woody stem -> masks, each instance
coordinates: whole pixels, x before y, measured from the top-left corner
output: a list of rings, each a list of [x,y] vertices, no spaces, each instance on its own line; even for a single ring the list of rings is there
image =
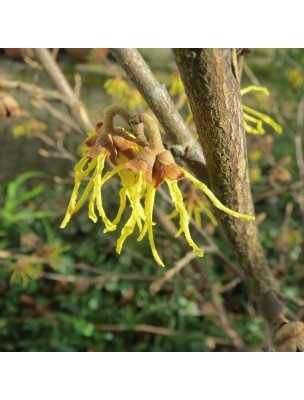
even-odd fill
[[[149,146],[151,149],[158,150],[165,150],[163,144],[158,126],[151,116],[145,113],[142,113],[138,115],[139,120],[148,128],[149,135],[148,133],[148,136]]]
[[[115,104],[108,107],[104,110],[104,128],[105,132],[113,132],[114,130],[114,120],[115,116],[120,115],[118,116],[122,117],[128,124],[131,117],[131,115],[128,110],[121,106],[116,104]]]

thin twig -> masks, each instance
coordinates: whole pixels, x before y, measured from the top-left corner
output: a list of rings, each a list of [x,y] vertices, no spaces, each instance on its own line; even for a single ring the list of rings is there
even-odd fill
[[[179,154],[187,164],[199,178],[206,181],[207,175],[204,156],[200,146],[186,126],[182,118],[176,109],[172,100],[165,87],[158,82],[140,54],[136,49],[110,49],[113,55],[142,95],[164,128],[166,132],[177,146],[175,150],[180,149]]]
[[[187,252],[185,256],[175,263],[173,267],[169,269],[166,273],[164,273],[162,277],[153,282],[150,286],[150,293],[155,294],[160,291],[160,290],[164,283],[171,279],[177,274],[186,266],[197,256],[194,252]]]
[[[43,98],[51,100],[59,101],[65,104],[68,104],[68,100],[66,97],[56,90],[48,90],[36,85],[27,83],[20,81],[11,81],[3,79],[0,79],[0,88],[8,90],[21,90],[35,97],[39,98]]]
[[[300,102],[298,107],[297,116],[297,124],[296,133],[294,138],[294,142],[296,155],[296,159],[299,172],[299,176],[301,180],[304,180],[304,167],[303,144],[303,137],[304,131],[303,127],[304,119],[304,96]],[[301,212],[302,218],[302,222],[304,222],[304,195],[300,192],[296,195]]]
[[[81,75],[78,73],[76,73],[74,78],[75,80],[75,84],[74,89],[75,95],[78,97],[76,98],[80,98],[82,85]]]
[[[239,80],[241,81],[243,69],[244,58],[245,54],[251,53],[253,49],[249,48],[237,48],[236,51],[237,58],[238,72]]]
[[[49,103],[46,101],[42,99],[37,99],[39,100],[36,100],[39,105],[45,109],[54,117],[66,125],[80,133],[82,132],[77,123],[75,123],[75,120],[68,115],[61,112],[58,108],[54,107]]]
[[[70,160],[74,162],[78,159],[72,154],[73,153],[68,152],[62,144],[58,140],[57,142],[45,134],[44,133],[40,133],[38,137],[44,142],[57,151],[51,152],[44,149],[39,149],[40,154],[45,157],[52,157],[66,159]]]
[[[223,285],[217,289],[217,292],[221,294],[231,290],[233,289],[243,281],[239,278],[235,278],[228,283],[224,285]]]
[[[144,324],[130,325],[124,324],[114,325],[100,324],[96,324],[95,327],[97,330],[104,331],[121,332],[130,331],[141,332],[159,335],[170,336],[175,336],[179,335],[179,332],[168,328],[161,327]]]
[[[304,308],[304,301],[299,299],[296,299],[292,297],[283,295],[282,293],[278,293],[278,295],[282,301],[291,303],[299,308]]]
[[[296,158],[299,171],[299,175],[300,179],[304,179],[304,167],[303,146],[303,134],[304,112],[304,97],[303,97],[300,102],[298,106],[297,117],[297,127],[295,136],[294,140],[295,142]]]
[[[268,198],[272,198],[273,197],[282,195],[282,194],[294,192],[302,190],[304,187],[304,180],[300,180],[295,182],[288,184],[283,187],[267,190],[257,193],[253,196],[254,203],[258,203]]]
[[[79,99],[71,87],[61,70],[52,56],[48,49],[33,49],[34,53],[42,64],[49,75],[60,92],[64,94],[68,100],[69,106],[73,114],[81,128],[86,132],[93,130],[93,125],[90,120],[88,113],[83,103]]]
[[[218,321],[219,325],[230,339],[237,350],[242,351],[244,348],[244,344],[241,338],[237,332],[233,329],[231,327],[229,323],[229,319],[225,309],[220,299],[220,295],[219,294],[215,288],[214,285],[210,285],[211,301],[218,318]]]
[[[109,332],[125,332],[129,331],[140,332],[158,335],[169,336],[178,336],[180,333],[177,331],[172,329],[150,325],[144,324],[129,325],[127,324],[94,324],[95,329],[100,331]],[[9,318],[9,323],[19,324],[35,322],[34,319],[27,317],[15,317],[10,319]],[[50,312],[44,314],[44,318],[50,319],[54,321],[58,321],[58,318]]]
[[[71,283],[83,283],[95,285],[96,284],[103,284],[110,281],[112,282],[116,282],[120,280],[129,280],[144,281],[142,282],[149,281],[153,281],[155,277],[151,276],[147,276],[136,274],[106,274],[94,277],[86,277],[71,275],[63,275],[55,273],[42,271],[40,277],[43,278],[55,281]]]

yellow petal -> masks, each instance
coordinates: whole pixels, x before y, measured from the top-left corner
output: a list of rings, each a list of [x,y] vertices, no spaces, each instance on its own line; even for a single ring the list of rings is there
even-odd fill
[[[154,189],[153,185],[147,185],[146,197],[145,202],[145,216],[146,218],[145,225],[147,228],[149,241],[153,256],[158,265],[163,267],[165,266],[160,257],[156,249],[153,232],[153,213],[155,194],[156,190]]]
[[[64,228],[66,226],[74,212],[75,206],[77,199],[79,188],[82,180],[83,174],[83,168],[86,164],[88,162],[88,158],[87,157],[83,157],[76,165],[74,169],[75,173],[75,182],[74,186],[70,200],[65,216],[60,226],[60,228]]]
[[[111,223],[107,217],[104,210],[102,202],[102,193],[101,188],[103,184],[102,182],[101,173],[103,169],[105,159],[103,158],[98,157],[97,162],[96,171],[96,175],[94,178],[94,183],[93,192],[94,196],[93,203],[95,198],[97,208],[99,215],[102,219],[106,227],[106,231],[112,231],[116,229],[116,226]]]
[[[268,95],[270,94],[267,88],[265,87],[258,86],[252,85],[253,86],[248,86],[248,87],[241,90],[241,94],[242,96],[248,93],[253,91],[258,92],[262,92],[266,95]]]
[[[185,173],[185,177],[189,179],[194,185],[196,188],[201,190],[208,197],[217,208],[234,217],[243,219],[248,221],[252,221],[255,220],[255,217],[244,214],[239,213],[230,209],[222,204],[215,196],[209,188],[203,183],[198,180],[187,171],[186,170],[182,168],[183,172]]]
[[[201,228],[202,226],[201,222],[201,218],[200,211],[196,208],[194,208],[194,219],[197,226]]]
[[[126,207],[126,203],[127,193],[129,185],[130,177],[126,180],[123,183],[123,187],[120,189],[119,194],[120,200],[120,204],[118,212],[115,218],[112,223],[115,225],[116,225],[120,222],[122,214]]]
[[[243,113],[244,122],[244,126],[247,133],[254,134],[263,135],[265,134],[265,130],[263,128],[263,121],[257,119],[251,116],[246,113]],[[251,122],[256,124],[256,127],[253,127],[247,124],[246,121]]]
[[[95,212],[95,193],[92,193],[91,197],[90,198],[88,212],[89,217],[95,224],[97,221],[97,216]]]
[[[129,195],[130,205],[132,210],[130,216],[128,220],[122,229],[121,234],[117,242],[116,253],[120,254],[123,245],[126,238],[132,234],[136,225],[139,224],[140,217],[139,213],[140,207],[139,208],[140,200],[140,194],[143,180],[141,172],[140,173],[132,174],[133,180],[130,184],[132,187],[132,192],[130,191]]]
[[[76,203],[74,208],[73,213],[77,212],[83,205],[85,202],[89,194],[92,190],[94,186],[94,180],[97,174],[102,172],[102,170],[98,170],[95,168],[95,170],[85,189],[77,203]],[[97,163],[97,159],[93,159],[92,161],[92,165],[95,167],[96,167]],[[103,164],[104,166],[105,156],[105,155],[100,155],[99,157],[103,159]],[[87,170],[83,172],[87,173],[86,174],[87,176],[88,170]],[[93,162],[94,160],[94,164]]]
[[[282,127],[273,120],[272,118],[265,114],[259,112],[247,106],[243,105],[243,110],[247,113],[249,113],[256,116],[262,120],[264,122],[270,126],[279,134],[283,133],[282,132]]]
[[[212,212],[210,210],[208,206],[206,207],[205,207],[204,211],[209,218],[213,226],[216,226],[214,227],[218,226],[218,223]]]
[[[189,228],[190,218],[188,214],[183,200],[183,196],[178,186],[177,181],[166,179],[166,182],[169,188],[170,193],[172,201],[175,207],[179,214],[180,219],[179,224],[180,228],[176,235],[177,238],[183,232],[188,243],[193,249],[198,256],[202,257],[204,254],[203,250],[198,247],[193,240],[191,236]]]
[[[172,219],[178,216],[179,215],[177,210],[174,209],[170,214],[166,215],[167,220],[168,219]]]

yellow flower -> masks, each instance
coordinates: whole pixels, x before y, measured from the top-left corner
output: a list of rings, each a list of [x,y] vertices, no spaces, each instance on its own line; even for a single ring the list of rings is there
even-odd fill
[[[177,72],[175,72],[171,77],[171,85],[169,93],[172,97],[175,96],[180,95],[184,95],[185,93],[184,86],[179,73]],[[186,100],[186,95],[185,97],[185,102]]]
[[[114,79],[109,79],[105,82],[104,87],[107,93],[112,96],[118,101],[133,111],[137,109],[146,109],[147,106],[145,101],[137,89],[131,84],[121,78],[112,78]]]
[[[86,143],[90,149],[75,167],[75,183],[68,208],[60,228],[65,227],[74,213],[80,209],[90,195],[88,210],[89,218],[96,222],[99,215],[105,226],[104,233],[116,230],[126,207],[130,206],[131,214],[122,228],[117,244],[116,250],[119,255],[125,240],[137,230],[139,242],[147,235],[154,258],[158,265],[164,266],[155,246],[153,230],[153,214],[155,195],[159,186],[165,182],[168,187],[173,204],[179,217],[179,228],[176,237],[183,233],[188,243],[199,256],[203,256],[203,252],[193,240],[189,231],[190,218],[180,190],[178,184],[178,180],[186,178],[194,184],[195,188],[206,194],[216,207],[232,216],[250,221],[255,217],[237,213],[224,206],[205,185],[180,166],[176,164],[170,152],[164,148],[156,122],[148,114],[140,114],[131,118],[124,109],[118,106],[111,106],[105,112],[105,119],[104,124],[100,123],[96,125],[96,135],[91,137]],[[121,188],[119,192],[120,204],[117,214],[113,221],[109,220],[103,207],[102,194],[105,183],[116,175],[120,176]],[[116,114],[123,116],[131,126],[145,125],[149,132],[147,136],[148,145],[125,131],[114,127],[113,119]],[[91,176],[82,194],[78,200],[78,194],[83,178]],[[114,167],[111,171],[104,173],[105,160],[108,159]],[[98,217],[96,213],[95,207],[97,208]]]
[[[254,161],[258,161],[262,159],[263,155],[263,153],[259,150],[251,150],[248,154],[248,156],[249,160]]]
[[[29,279],[38,279],[40,276],[42,269],[42,264],[38,263],[39,264],[33,264],[30,259],[29,257],[23,256],[18,259],[14,265],[12,265],[12,273],[10,278],[10,282],[12,285],[21,283],[24,288],[27,287]]]
[[[264,135],[265,131],[263,126],[263,122],[264,123],[272,127],[276,133],[281,134],[282,132],[282,127],[269,116],[247,106],[243,104],[243,111],[244,123],[245,131],[251,134]],[[250,86],[241,90],[241,94],[242,96],[252,91],[259,92],[263,93],[268,96],[269,92],[267,88],[263,87],[255,86]],[[251,126],[248,122],[252,124]]]
[[[185,199],[184,201],[190,220],[193,216],[195,222],[198,227],[202,228],[201,213],[205,213],[215,228],[218,224],[217,221],[210,208],[208,201],[203,199],[195,189],[193,189],[186,193],[184,197]],[[173,218],[179,215],[176,209],[166,217],[169,219]]]
[[[258,167],[253,167],[249,169],[250,178],[251,182],[260,182],[262,178],[262,176],[261,169]]]

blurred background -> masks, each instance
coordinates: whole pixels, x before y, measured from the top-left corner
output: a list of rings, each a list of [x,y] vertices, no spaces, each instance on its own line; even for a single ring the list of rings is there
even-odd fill
[[[183,183],[183,192],[192,218],[192,235],[205,251],[205,258],[195,258],[183,240],[172,238],[177,231],[175,218],[171,218],[172,208],[164,188],[157,197],[156,225],[155,233],[157,246],[167,268],[162,269],[154,263],[147,240],[139,243],[133,238],[127,240],[120,256],[114,253],[119,232],[102,234],[103,227],[89,220],[86,208],[82,208],[63,231],[59,227],[68,204],[74,181],[73,168],[84,150],[82,145],[89,130],[75,117],[68,98],[61,93],[50,73],[30,49],[0,49],[0,341],[0,351],[272,351],[270,336],[255,312],[245,286],[236,274],[237,266],[231,250],[225,240],[206,199],[197,196]],[[252,92],[243,96],[245,105],[268,115],[281,125],[283,133],[279,134],[269,125],[263,124],[264,134],[247,134],[248,151],[251,181],[260,233],[270,266],[284,288],[284,295],[293,311],[303,319],[304,271],[303,267],[304,189],[303,134],[304,112],[304,49],[256,49],[245,57],[241,87],[245,88],[252,85],[267,87],[270,93]],[[72,87],[75,98],[81,101],[93,126],[102,119],[102,110],[108,105],[119,102],[133,112],[148,110],[147,105],[137,90],[128,80],[107,49],[50,49],[52,58]],[[195,128],[175,63],[170,49],[138,49],[156,76],[167,88],[175,104],[195,136]],[[108,212],[119,207],[119,183],[114,180],[106,189],[103,199]]]

